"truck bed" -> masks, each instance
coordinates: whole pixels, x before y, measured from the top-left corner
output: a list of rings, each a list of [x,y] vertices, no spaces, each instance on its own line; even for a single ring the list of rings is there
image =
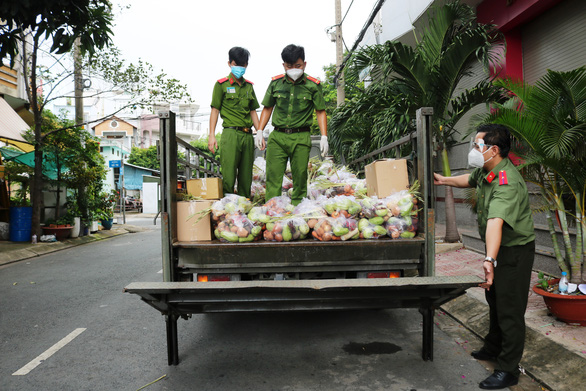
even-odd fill
[[[422,235],[411,239],[398,239],[382,238],[373,240],[328,241],[324,242],[311,239],[287,242],[262,241],[246,243],[225,243],[217,240],[198,242],[174,242],[173,246],[178,256],[178,267],[193,272],[268,272],[309,271],[351,271],[395,269],[415,269],[421,266],[424,252],[425,239]]]

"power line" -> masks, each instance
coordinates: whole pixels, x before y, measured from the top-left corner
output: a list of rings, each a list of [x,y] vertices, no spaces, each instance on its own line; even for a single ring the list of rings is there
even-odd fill
[[[338,70],[334,76],[333,80],[335,86],[337,83],[337,81],[347,62],[362,40],[367,30],[372,23],[377,14],[380,10],[385,1],[386,0],[379,0],[373,9],[367,21],[364,25],[352,48],[342,62]]]
[[[345,14],[340,23],[340,25],[343,25],[343,23],[349,11],[353,4],[354,0],[352,0]]]

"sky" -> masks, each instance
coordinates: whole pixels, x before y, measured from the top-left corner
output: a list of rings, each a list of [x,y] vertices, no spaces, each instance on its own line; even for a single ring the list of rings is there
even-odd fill
[[[281,51],[287,45],[293,43],[304,47],[307,62],[306,73],[324,80],[323,67],[336,62],[335,44],[326,33],[326,29],[335,24],[335,0],[297,0],[293,1],[265,0],[167,0],[163,2],[151,0],[115,0],[116,5],[130,5],[128,9],[115,8],[114,42],[128,62],[136,62],[139,58],[186,84],[192,97],[200,106],[198,114],[208,114],[215,81],[229,74],[228,51],[233,45],[247,48],[251,54],[248,68],[244,77],[253,82],[257,98],[261,102],[272,76],[283,73]],[[342,0],[342,18],[346,14],[342,27],[345,44],[351,49],[377,0]],[[208,126],[202,123],[204,130]]]

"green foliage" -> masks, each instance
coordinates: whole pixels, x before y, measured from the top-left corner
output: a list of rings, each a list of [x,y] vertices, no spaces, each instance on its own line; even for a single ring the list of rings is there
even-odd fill
[[[205,152],[209,155],[215,159],[219,161],[221,152],[220,148],[216,149],[215,153],[212,154],[210,150],[208,148],[208,142],[209,138],[207,137],[205,138],[199,138],[201,139],[191,141],[190,144],[194,147],[199,149],[203,152]],[[217,134],[216,135],[216,139],[219,147],[220,143],[222,134],[221,133]]]
[[[321,81],[322,91],[326,106],[325,110],[328,119],[328,123],[337,106],[337,89],[334,82],[334,77],[336,73],[336,64],[331,64],[323,67],[325,74],[325,80]],[[364,88],[364,83],[362,82],[350,85],[346,84],[344,88],[345,92],[345,98],[346,102],[352,99],[360,94]],[[315,111],[313,117],[313,121],[311,127],[311,135],[320,135],[320,132]]]
[[[80,38],[82,50],[92,54],[96,48],[106,47],[111,41],[112,14],[110,1],[104,0],[47,0],[39,1],[3,0],[0,4],[0,20],[4,20],[8,23],[0,25],[0,61],[9,56],[12,62],[19,51],[22,36],[29,29],[39,36],[51,37],[52,41],[50,52],[60,54],[70,51],[76,38]]]
[[[144,149],[136,147],[132,147],[130,156],[128,158],[127,162],[138,166],[153,169],[160,170],[160,163],[157,157],[157,150],[156,146],[151,146],[148,148]]]
[[[471,90],[456,94],[458,84],[464,76],[469,75],[475,62],[480,61],[487,67],[497,59],[497,43],[501,37],[492,25],[477,24],[474,12],[468,5],[455,1],[439,7],[433,7],[428,13],[428,24],[424,27],[415,48],[399,42],[388,41],[383,44],[366,47],[354,53],[345,75],[348,83],[356,85],[365,71],[370,74],[372,83],[361,96],[352,99],[334,113],[330,126],[331,144],[335,153],[343,152],[349,161],[377,149],[411,131],[416,110],[421,107],[432,107],[434,111],[434,131],[443,148],[447,148],[452,144],[455,124],[475,105],[500,99],[498,92],[487,80],[482,80]]]
[[[568,272],[571,282],[576,283],[586,278],[586,273],[581,271],[585,255],[586,243],[585,201],[586,187],[586,146],[584,142],[586,135],[586,65],[567,72],[559,72],[548,70],[547,74],[533,86],[507,79],[495,81],[495,84],[505,90],[511,98],[506,103],[494,106],[498,109],[484,119],[484,123],[495,123],[507,126],[516,139],[511,150],[525,161],[521,167],[521,173],[526,180],[539,186],[544,204],[541,209],[546,212],[556,256],[561,270]],[[557,242],[553,221],[558,221],[563,235],[563,245],[565,252],[561,252]],[[573,249],[569,236],[568,225],[571,220],[576,220],[576,243]],[[555,215],[552,219],[551,210]]]
[[[113,218],[114,214],[114,208],[118,199],[118,193],[114,190],[107,192],[100,192],[93,202],[93,212],[92,214],[93,220],[109,220]]]

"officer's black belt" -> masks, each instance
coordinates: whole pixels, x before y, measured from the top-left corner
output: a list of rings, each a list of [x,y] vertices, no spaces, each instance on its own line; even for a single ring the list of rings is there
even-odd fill
[[[252,128],[248,127],[227,127],[229,126],[223,128],[234,129],[239,130],[244,132],[246,133],[250,133],[252,132]]]
[[[275,128],[276,131],[282,132],[288,134],[305,132],[309,132],[311,128],[307,127],[301,127],[299,128]]]

